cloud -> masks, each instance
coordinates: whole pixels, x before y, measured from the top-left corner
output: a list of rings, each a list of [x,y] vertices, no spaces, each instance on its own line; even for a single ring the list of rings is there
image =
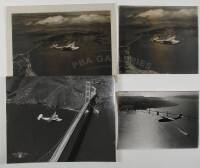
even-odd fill
[[[149,18],[149,19],[160,18],[166,15],[166,12],[162,9],[157,9],[153,10],[149,10],[138,14],[136,17]]]
[[[71,21],[73,23],[87,23],[91,22],[102,23],[106,23],[110,21],[110,17],[108,16],[103,15],[91,14],[84,14],[82,15],[81,15],[77,17],[72,18]]]
[[[35,23],[36,25],[40,24],[38,25],[54,25],[61,24],[69,20],[67,19],[69,18],[64,17],[60,15],[56,16],[51,16],[44,19],[40,20]]]
[[[59,15],[55,16],[51,16],[38,21],[34,23],[26,23],[27,27],[29,25],[35,24],[33,25],[57,25],[66,23],[71,24],[79,24],[96,23],[109,23],[110,21],[110,16],[106,15],[90,14],[81,14],[83,15],[74,16],[70,16],[70,17]]]
[[[30,21],[28,22],[26,22],[25,25],[28,26],[32,25],[34,23]]]
[[[193,17],[197,15],[197,11],[194,9],[182,9],[180,10],[175,13],[175,12],[171,14],[175,17]]]
[[[147,10],[147,11],[139,13],[139,14],[135,16],[138,17],[150,19],[154,19],[171,18],[176,18],[185,19],[189,18],[194,17],[197,15],[197,11],[193,8],[189,8],[191,9],[180,9],[175,11],[175,10],[156,9]]]

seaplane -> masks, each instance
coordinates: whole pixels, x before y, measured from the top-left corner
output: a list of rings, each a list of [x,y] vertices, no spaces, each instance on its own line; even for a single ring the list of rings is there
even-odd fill
[[[62,45],[58,46],[60,45],[56,43],[54,44],[52,44],[50,48],[51,48],[64,51],[67,50],[74,51],[79,49],[81,47],[76,46],[74,41],[73,43],[72,41],[72,43],[66,45],[60,46]]]
[[[176,36],[174,35],[169,37],[168,37],[164,39],[162,39],[158,36],[153,37],[151,40],[153,42],[157,42],[163,44],[172,44],[172,45],[180,43],[180,41],[176,39]]]
[[[161,122],[170,122],[180,119],[184,117],[185,119],[185,116],[181,113],[176,114],[168,112],[153,111],[149,109],[146,109],[148,110],[144,113],[155,115],[160,117],[159,118],[158,121]]]
[[[44,117],[44,115],[43,114],[39,114],[39,117],[38,115],[37,120],[41,120],[41,119],[45,121],[50,122],[54,121],[61,122],[62,120],[63,119],[59,118],[57,113],[55,112],[49,117]]]
[[[177,120],[183,118],[183,114],[180,114],[175,117],[170,117],[164,116],[160,114],[158,115],[162,118],[157,121],[162,122],[169,122]]]

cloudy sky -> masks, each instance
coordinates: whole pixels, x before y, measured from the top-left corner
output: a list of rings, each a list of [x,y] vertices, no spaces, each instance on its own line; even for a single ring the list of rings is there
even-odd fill
[[[37,21],[34,23],[32,24],[45,25],[56,25],[65,23],[72,24],[79,24],[94,23],[108,23],[110,19],[111,18],[107,15],[98,14],[92,13],[88,13],[84,14],[83,12],[83,14],[72,16],[64,16],[59,14],[51,16],[49,16]]]
[[[152,23],[179,22],[185,22],[185,21],[189,22],[193,22],[197,20],[197,8],[195,7],[121,7],[120,10],[120,21],[123,23],[127,24],[131,24],[148,23]]]
[[[33,13],[21,14],[17,14],[13,15],[13,21],[19,23],[23,24],[27,26],[32,26],[36,25],[45,26],[52,26],[56,25],[56,26],[64,24],[85,24],[106,23],[110,23],[110,12],[108,11],[92,11],[90,12],[79,12],[51,13]]]

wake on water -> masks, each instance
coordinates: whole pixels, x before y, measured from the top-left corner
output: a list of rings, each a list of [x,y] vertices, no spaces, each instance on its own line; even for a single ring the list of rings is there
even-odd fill
[[[174,128],[183,135],[185,136],[189,136],[189,133],[188,133],[184,130],[175,124],[173,123],[171,123]]]

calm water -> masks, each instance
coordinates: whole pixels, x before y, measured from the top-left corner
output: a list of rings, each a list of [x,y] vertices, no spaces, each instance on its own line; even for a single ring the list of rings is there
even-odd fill
[[[7,104],[7,139],[8,161],[9,163],[18,162],[36,162],[53,147],[59,142],[60,138],[62,138],[66,130],[70,125],[77,113],[71,111],[63,110],[58,110],[59,117],[64,120],[60,122],[53,122],[49,123],[42,120],[38,121],[37,116],[41,113],[50,116],[54,111],[47,109],[43,106],[39,105],[21,105]],[[112,111],[108,114],[106,110],[105,114],[103,111],[100,115],[93,114],[89,123],[84,137],[81,141],[81,145],[78,153],[74,161],[115,161],[115,146],[114,142],[115,137],[114,132],[114,119]],[[16,159],[12,154],[17,152],[21,152],[28,153],[27,157],[23,159]],[[101,139],[101,141],[98,140]]]
[[[110,44],[103,43],[101,38],[98,43],[97,40],[100,38],[96,35],[92,35],[88,34],[89,35],[73,35],[70,39],[68,35],[61,37],[57,37],[57,39],[50,39],[48,43],[46,43],[39,48],[35,50],[31,53],[31,61],[33,70],[39,75],[66,75],[64,74],[71,75],[98,75],[100,74],[107,75],[111,74],[111,53]],[[50,48],[51,45],[57,41],[67,41],[65,40],[71,41],[75,41],[77,46],[81,47],[79,50],[71,51],[63,51]]]
[[[189,99],[171,98],[170,96],[169,100],[179,104],[178,106],[164,108],[160,108],[152,109],[151,110],[163,111],[164,112],[168,111],[168,112],[176,114],[181,113],[185,115],[191,116],[197,119],[192,120],[188,120],[183,118],[175,121],[169,122],[158,122],[159,117],[154,115],[150,115],[141,110],[136,111],[138,112],[126,113],[122,113],[124,112],[119,113],[119,139],[118,148],[122,149],[141,148],[193,148],[198,146],[198,100]],[[183,131],[188,133],[188,136],[184,135]]]
[[[144,34],[138,41],[131,45],[131,56],[145,62],[145,64],[149,63],[151,64],[150,69],[155,71],[159,73],[185,74],[199,73],[198,72],[198,35],[196,31],[190,30],[181,30],[181,29],[177,31],[177,39],[181,41],[180,42],[179,44],[173,45],[162,44],[150,41],[154,34],[152,33],[148,34]],[[126,38],[125,38],[127,42],[133,40],[134,36],[133,37],[129,37],[129,41],[127,36]],[[136,64],[137,68],[142,69],[146,69],[142,66],[144,65],[140,65]]]
[[[53,111],[50,111],[42,106],[34,105],[17,105],[9,104],[7,107],[7,123],[8,127],[7,132],[8,138],[8,162],[27,162],[36,161],[54,146],[59,140],[63,135],[66,129],[70,124],[75,116],[75,113],[68,111],[59,111],[59,117],[64,118],[63,122],[53,122],[49,123],[44,121],[38,121],[37,118],[40,113],[46,114],[47,116],[51,115]],[[11,154],[17,152],[24,152],[29,154],[28,157],[22,160],[15,159]]]
[[[111,55],[111,31],[110,24],[83,26],[71,26],[67,25],[63,26],[49,27],[44,28],[40,26],[35,26],[33,29],[22,24],[18,24],[17,20],[13,20],[17,22],[13,27],[13,51],[14,57],[18,54],[27,52],[34,48],[34,49],[30,54],[30,60],[32,67],[33,71],[38,75],[92,75],[108,75],[112,74]],[[81,47],[77,50],[73,51],[63,51],[51,48],[52,44],[57,43],[62,46],[75,41],[75,45]]]

